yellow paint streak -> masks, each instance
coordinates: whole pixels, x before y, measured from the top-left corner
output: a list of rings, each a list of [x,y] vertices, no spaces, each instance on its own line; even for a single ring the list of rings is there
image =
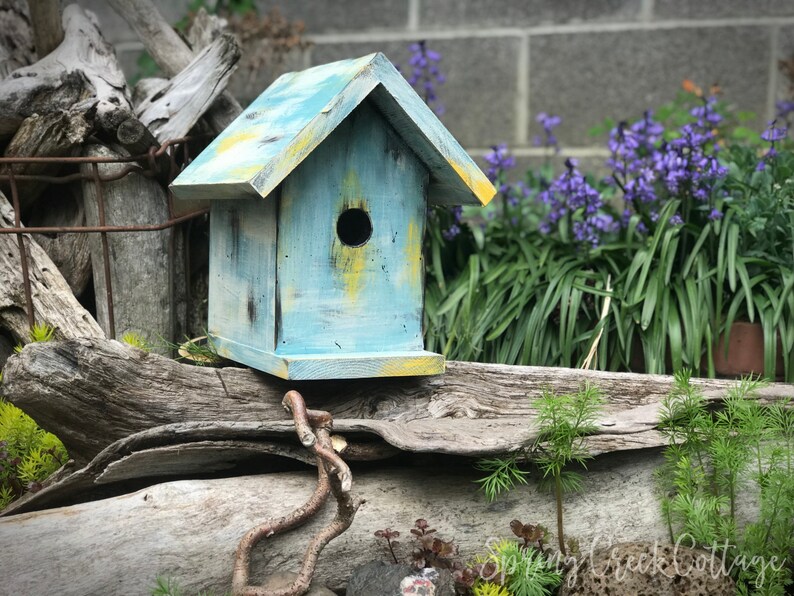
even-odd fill
[[[248,180],[258,173],[262,168],[261,164],[253,164],[255,165],[239,166],[234,168],[229,171],[229,177],[233,179],[237,179]]]
[[[232,134],[221,140],[218,144],[215,150],[218,155],[232,149],[241,149],[240,144],[253,139],[257,138],[257,132],[249,129],[247,129]]]
[[[354,310],[359,308],[359,296],[368,279],[367,263],[370,253],[369,244],[357,247],[347,246],[336,240],[332,244],[333,257],[336,265],[338,275],[343,285],[349,308]],[[355,171],[350,169],[343,180],[341,190],[343,208],[359,208],[369,211],[366,206],[366,202],[362,195],[360,182]],[[337,233],[334,229],[334,238]],[[333,225],[337,225],[334,220]]]
[[[487,178],[481,175],[473,178],[470,172],[455,161],[449,161],[450,164],[458,175],[469,187],[481,203],[483,205],[487,205],[496,194],[496,190]]]
[[[294,159],[303,157],[305,153],[312,149],[315,139],[315,135],[310,131],[304,129],[296,140],[294,141],[288,146],[285,159]]]
[[[390,359],[385,361],[378,376],[384,377],[403,376],[417,376],[441,374],[445,373],[445,361],[443,356],[434,354],[421,356]]]
[[[421,285],[423,272],[422,263],[422,240],[419,227],[415,221],[410,221],[408,227],[406,235],[405,252],[405,261],[407,265],[406,269],[407,277],[404,281],[410,284],[415,288]]]
[[[367,252],[365,247],[350,247],[339,244],[336,244],[338,253],[337,262],[347,298],[349,301],[349,306],[353,309],[359,308],[358,303],[359,294],[364,286],[367,278],[366,261],[366,256]]]

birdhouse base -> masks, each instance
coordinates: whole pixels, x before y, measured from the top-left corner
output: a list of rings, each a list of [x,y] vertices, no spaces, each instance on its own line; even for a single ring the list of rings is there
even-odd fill
[[[442,355],[425,351],[379,352],[368,352],[337,354],[290,354],[264,351],[211,334],[210,338],[218,354],[223,357],[287,380],[311,380],[367,378],[410,376],[423,376],[443,374],[445,370],[445,360]]]

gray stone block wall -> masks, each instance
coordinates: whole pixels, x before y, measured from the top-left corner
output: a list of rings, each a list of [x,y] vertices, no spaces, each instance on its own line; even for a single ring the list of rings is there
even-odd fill
[[[289,57],[287,68],[298,68],[382,50],[397,64],[407,64],[409,43],[421,39],[444,56],[440,65],[448,80],[437,92],[446,109],[442,119],[461,142],[478,159],[495,143],[508,142],[522,165],[541,162],[543,150],[531,144],[539,129],[535,119],[539,112],[552,112],[564,118],[558,135],[564,147],[562,155],[574,155],[587,164],[597,164],[605,155],[603,140],[589,136],[587,131],[607,118],[618,119],[638,117],[645,108],[657,106],[674,98],[684,79],[690,79],[705,88],[717,82],[723,89],[725,99],[757,116],[750,124],[760,130],[774,114],[774,102],[784,96],[789,85],[777,68],[777,61],[794,54],[794,0],[257,0],[261,13],[276,7],[289,18],[303,20],[312,46],[302,54]],[[102,0],[78,0],[96,12],[129,75],[134,75],[141,48],[134,35]],[[278,68],[247,85],[234,87],[243,102],[252,99],[279,72]],[[174,23],[183,15],[190,0],[156,1],[165,16]]]

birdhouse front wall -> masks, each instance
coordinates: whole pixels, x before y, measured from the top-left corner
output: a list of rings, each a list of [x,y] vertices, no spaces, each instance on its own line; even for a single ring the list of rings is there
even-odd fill
[[[363,101],[282,183],[278,212],[277,286],[276,309],[277,325],[276,354],[343,354],[367,352],[422,351],[423,271],[422,242],[426,217],[429,171],[368,100]]]

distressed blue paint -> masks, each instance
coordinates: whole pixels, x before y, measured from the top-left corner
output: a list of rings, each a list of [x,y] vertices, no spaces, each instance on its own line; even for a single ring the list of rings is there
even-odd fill
[[[220,356],[246,364],[284,379],[294,380],[347,379],[382,377],[417,376],[443,374],[445,370],[444,356],[423,350],[400,352],[368,352],[349,354],[282,355],[256,349],[248,345],[235,342],[219,336],[211,335],[212,342]]]
[[[213,201],[210,222],[210,271],[208,317],[208,329],[211,335],[221,335],[236,342],[253,346],[263,350],[272,350],[275,344],[276,224],[276,201],[253,201],[249,199],[232,201]]]
[[[477,166],[385,56],[379,53],[352,60],[342,61],[282,76],[254,102],[181,173],[171,186],[176,197],[187,199],[236,199],[245,195],[266,197],[369,95],[392,125],[425,164],[431,175],[428,198],[430,204],[486,204],[495,195],[495,189]]]
[[[428,175],[424,166],[371,105],[364,101],[293,173],[283,184],[279,211],[278,264],[278,301],[280,314],[277,349],[278,354],[341,354],[357,352],[419,350],[423,349],[422,330],[423,265],[421,248],[426,212],[425,195]],[[372,223],[372,235],[363,246],[348,247],[337,237],[337,220],[344,210],[358,208],[367,212]]]

